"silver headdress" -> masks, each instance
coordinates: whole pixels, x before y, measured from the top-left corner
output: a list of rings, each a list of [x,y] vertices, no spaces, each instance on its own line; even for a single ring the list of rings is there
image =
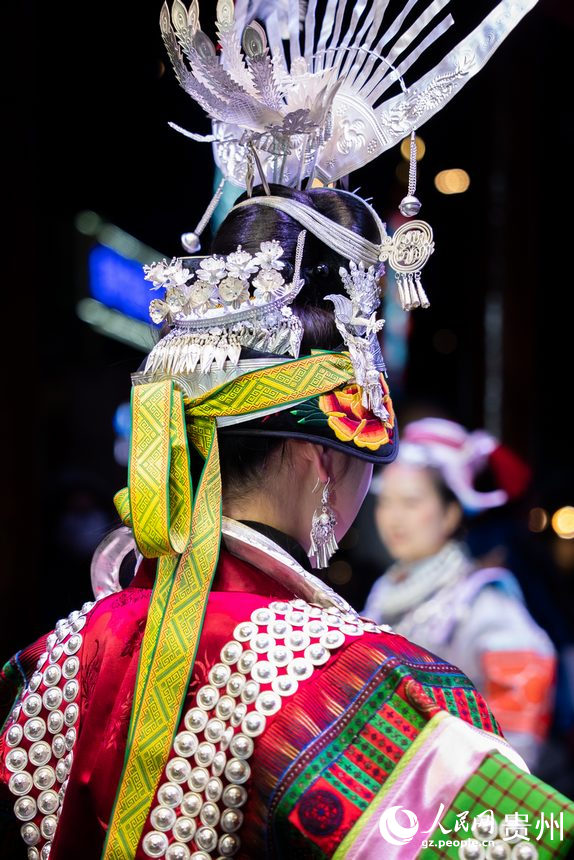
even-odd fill
[[[390,236],[378,214],[370,207],[380,238],[372,242],[296,199],[271,193],[270,182],[298,188],[316,178],[331,184],[370,162],[399,141],[410,135],[409,189],[399,208],[406,219],[417,215],[415,129],[440,110],[484,64],[536,0],[502,0],[487,17],[432,68],[407,86],[404,79],[420,58],[455,23],[446,10],[449,0],[407,0],[390,21],[388,0],[326,0],[325,4],[287,0],[275,3],[258,0],[219,0],[216,13],[217,48],[200,27],[198,0],[186,8],[180,0],[173,0],[171,11],[165,2],[159,19],[163,38],[180,84],[212,120],[212,135],[202,136],[173,126],[193,139],[210,142],[224,181],[246,188],[249,196],[234,207],[271,207],[287,214],[302,227],[293,279],[285,284],[279,246],[251,255],[239,248],[227,257],[205,257],[193,273],[186,259],[152,266],[146,275],[157,286],[167,287],[165,299],[151,302],[152,319],[167,318],[173,329],[150,353],[146,374],[203,374],[238,366],[241,346],[297,357],[302,334],[300,323],[289,307],[303,284],[299,274],[305,232],[310,232],[350,263],[339,272],[349,298],[332,294],[336,324],[352,357],[356,381],[363,389],[363,404],[383,420],[386,414],[380,380],[384,367],[377,337],[384,321],[375,318],[381,301],[378,285],[385,261],[394,269],[402,308],[429,307],[420,272],[434,250],[432,229],[424,220],[408,220]],[[194,232],[181,237],[188,251],[199,249],[199,238],[221,194],[222,184]],[[256,172],[266,194],[251,196]]]
[[[266,180],[297,187],[305,177],[316,176],[326,184],[341,179],[379,156],[437,113],[486,62],[522,17],[534,6],[537,0],[502,0],[477,28],[448,52],[432,69],[407,87],[403,79],[416,62],[455,22],[450,14],[440,18],[450,0],[408,0],[393,20],[387,20],[388,0],[328,0],[319,20],[317,0],[268,3],[251,0],[219,0],[215,19],[219,51],[200,28],[198,0],[187,9],[180,0],[174,0],[171,11],[164,3],[159,26],[181,86],[203,107],[213,123],[213,134],[207,137],[188,133],[192,138],[213,142],[216,162],[227,180],[248,189],[256,166]],[[389,95],[396,83],[400,86],[399,94]],[[290,62],[283,47],[288,38]]]
[[[151,300],[150,315],[155,324],[165,321],[171,325],[169,333],[158,342],[147,358],[144,374],[190,375],[194,373],[209,374],[212,369],[221,371],[227,362],[232,368],[238,365],[242,346],[261,351],[298,356],[303,332],[300,320],[293,314],[290,305],[305,282],[299,277],[305,231],[300,232],[297,244],[293,274],[288,284],[283,276],[283,249],[278,241],[261,242],[259,251],[253,255],[239,247],[227,256],[216,255],[194,258],[180,258],[143,267],[146,279],[153,283],[152,289],[165,288],[165,298]]]

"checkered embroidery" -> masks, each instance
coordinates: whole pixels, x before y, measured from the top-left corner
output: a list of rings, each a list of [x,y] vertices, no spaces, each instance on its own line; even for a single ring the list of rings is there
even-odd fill
[[[497,823],[504,821],[505,816],[516,814],[527,815],[529,843],[537,849],[539,860],[556,860],[572,856],[570,852],[574,852],[574,803],[532,775],[522,771],[500,753],[491,753],[485,757],[477,771],[470,777],[442,818],[429,840],[437,843],[441,840],[460,840],[473,838],[470,828],[475,818],[488,810],[492,810]],[[441,847],[430,845],[419,854],[422,859],[459,860],[459,846]],[[563,840],[555,830],[552,836],[549,827],[542,828],[542,834],[537,826],[542,812],[548,821],[552,815],[558,821],[562,813],[563,829]],[[462,813],[468,813],[465,819],[471,825],[466,832],[460,826]],[[458,821],[460,829],[454,830]]]

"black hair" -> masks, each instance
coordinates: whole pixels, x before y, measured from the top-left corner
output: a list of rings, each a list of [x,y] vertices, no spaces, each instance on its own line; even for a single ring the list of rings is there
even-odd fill
[[[435,489],[441,500],[444,507],[446,507],[453,502],[461,506],[459,499],[445,481],[440,470],[433,466],[427,466],[426,469],[433,483]]]
[[[304,333],[300,354],[308,354],[311,349],[342,349],[340,336],[335,326],[332,304],[323,300],[325,294],[344,292],[338,272],[341,266],[348,267],[349,261],[329,247],[308,231],[306,236],[301,268],[306,283],[291,307],[303,323]],[[232,210],[222,223],[212,243],[212,253],[229,254],[239,246],[252,253],[258,251],[261,242],[276,239],[284,249],[284,259],[293,262],[298,237],[303,227],[290,216],[280,210],[264,206],[251,205]],[[371,212],[359,197],[330,188],[315,188],[303,191],[276,185],[270,185],[271,194],[298,201],[369,240],[375,242],[380,242],[379,229]],[[253,196],[264,196],[263,187],[254,188]]]
[[[220,469],[224,504],[229,499],[236,501],[249,494],[255,486],[260,486],[264,477],[265,468],[273,455],[279,454],[281,464],[287,456],[287,440],[282,438],[260,435],[251,436],[247,435],[237,436],[226,432],[226,428],[218,430]],[[191,473],[194,491],[198,484],[205,461],[194,447],[190,446],[189,452]]]
[[[461,509],[463,516],[460,523],[452,535],[452,539],[463,540],[466,535],[466,529],[464,519],[464,509],[459,499],[444,479],[440,469],[433,466],[426,466],[426,470],[440,499],[444,509],[446,510],[450,504],[454,503]]]
[[[307,231],[301,266],[305,284],[291,307],[302,323],[304,331],[300,354],[305,355],[313,349],[337,350],[344,348],[335,325],[332,303],[323,301],[324,294],[344,292],[338,271],[341,266],[348,267],[349,261]],[[251,205],[232,210],[222,223],[213,240],[211,253],[229,254],[239,246],[251,253],[257,253],[261,242],[276,239],[284,250],[284,259],[293,263],[298,236],[303,228],[292,218],[280,210],[264,206]],[[224,498],[238,498],[245,494],[259,481],[270,457],[280,450],[282,461],[286,451],[284,439],[264,436],[234,436],[232,426],[219,431],[220,456]],[[272,184],[270,190],[272,195],[296,200],[373,242],[380,242],[379,228],[371,212],[358,197],[330,188],[315,188],[303,191]],[[253,190],[253,196],[264,196],[264,189],[260,185]]]

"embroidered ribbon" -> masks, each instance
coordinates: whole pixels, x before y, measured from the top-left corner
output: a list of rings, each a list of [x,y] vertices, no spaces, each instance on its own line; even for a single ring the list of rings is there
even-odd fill
[[[354,376],[348,353],[317,352],[310,356],[247,373],[191,401],[184,399],[171,380],[134,386],[132,400],[132,428],[128,487],[116,494],[115,504],[125,524],[131,526],[141,552],[148,557],[160,556],[141,650],[124,765],[108,830],[103,860],[125,860],[135,855],[157,785],[170,752],[189,685],[211,584],[217,565],[221,534],[221,482],[216,424],[217,417],[255,413],[271,407],[280,407],[336,389]],[[188,438],[206,461],[193,499],[189,471]]]

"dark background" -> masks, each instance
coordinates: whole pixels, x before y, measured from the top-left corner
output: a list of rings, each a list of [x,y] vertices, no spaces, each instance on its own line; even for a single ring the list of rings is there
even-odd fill
[[[209,147],[186,140],[167,127],[168,119],[205,134],[209,123],[178,86],[165,57],[158,26],[159,2],[100,2],[96,4],[21,4],[4,30],[4,197],[3,265],[2,572],[1,654],[10,655],[90,596],[89,547],[115,522],[111,495],[125,483],[125,470],[113,462],[114,409],[129,398],[130,376],[142,354],[95,333],[74,314],[82,290],[84,261],[74,220],[77,213],[89,208],[168,256],[179,253],[179,234],[193,227],[210,198],[213,179]],[[428,151],[420,165],[419,188],[424,216],[434,227],[437,249],[424,279],[433,307],[412,317],[411,349],[404,386],[394,389],[402,419],[424,404],[473,428],[488,423],[533,466],[535,477],[530,502],[551,510],[574,501],[571,448],[572,340],[572,112],[570,91],[574,13],[567,0],[541,0],[483,70],[421,133]],[[361,606],[371,579],[380,571],[369,500],[358,531],[353,532],[345,556],[353,566],[353,577],[342,589]],[[387,218],[404,192],[394,175],[400,157],[397,146],[351,180]],[[485,305],[487,300],[502,303],[502,351],[498,376],[500,413],[487,410]],[[537,537],[535,552],[554,551],[558,564],[548,585],[556,605],[570,600],[574,576],[573,541],[555,541],[548,531]],[[432,185],[437,170],[463,166],[472,180],[466,194],[443,197]],[[490,6],[454,1],[453,13],[461,24]],[[90,533],[85,540],[73,540],[77,523]],[[572,602],[561,609],[572,629]],[[547,573],[541,573],[537,586],[544,591]]]

